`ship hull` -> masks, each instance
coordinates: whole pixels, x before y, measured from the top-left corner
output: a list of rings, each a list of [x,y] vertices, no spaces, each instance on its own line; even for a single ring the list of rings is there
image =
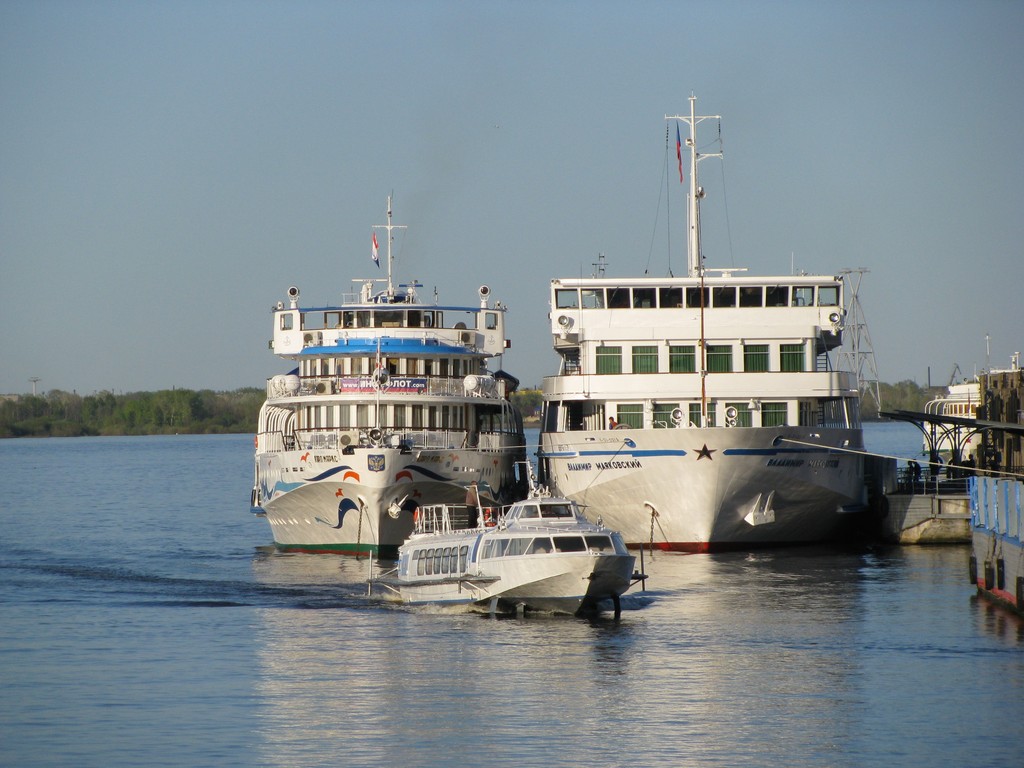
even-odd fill
[[[413,580],[401,582],[399,588],[403,601],[410,604],[473,605],[487,608],[492,600],[496,600],[498,610],[506,611],[521,605],[536,611],[574,614],[621,594],[630,587],[635,559],[627,555],[604,555],[575,554],[571,555],[530,556],[504,559],[487,579],[460,578],[420,584]]]
[[[863,459],[853,451],[864,449],[860,429],[786,428],[765,429],[740,428],[621,430],[543,434],[541,456],[551,490],[573,499],[586,509],[587,516],[621,532],[629,546],[649,545],[659,549],[696,552],[821,541],[834,537],[849,519],[849,513],[861,507],[863,492]]]
[[[521,495],[514,464],[525,459],[523,452],[506,449],[494,452],[462,451],[457,449],[408,451],[381,448],[352,450],[349,454],[316,450],[269,453],[258,456],[261,507],[279,550],[393,556],[412,531],[415,508],[427,503],[461,503],[466,499],[466,477],[477,479],[484,493],[490,489],[496,502],[509,503]]]

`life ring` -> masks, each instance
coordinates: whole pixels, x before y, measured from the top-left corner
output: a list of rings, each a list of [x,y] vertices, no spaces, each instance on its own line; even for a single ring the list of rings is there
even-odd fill
[[[484,507],[483,510],[483,521],[485,527],[493,527],[497,524],[494,516],[494,511],[492,507]]]

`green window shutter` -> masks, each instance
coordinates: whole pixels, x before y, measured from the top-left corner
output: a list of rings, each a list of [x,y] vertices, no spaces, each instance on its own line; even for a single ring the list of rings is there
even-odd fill
[[[607,346],[603,347],[598,347],[596,351],[596,372],[599,374],[618,374],[622,373],[622,348],[617,346],[614,347]]]
[[[707,371],[714,373],[721,373],[732,372],[732,349],[731,345],[708,345],[707,350]]]
[[[691,345],[689,346],[669,346],[669,373],[696,373],[696,364],[695,347]]]
[[[805,348],[803,344],[782,344],[780,351],[780,367],[783,372],[799,372],[805,370],[804,357],[805,359]]]
[[[767,427],[777,427],[786,425],[787,409],[786,403],[771,402],[773,403],[761,403],[761,412],[762,426]]]
[[[630,427],[639,429],[643,427],[643,408],[642,404],[621,404],[617,406],[617,420],[620,425],[626,425]]]
[[[747,402],[726,402],[726,408],[735,408],[737,413],[735,426],[740,427],[752,427],[752,415]]]
[[[744,357],[744,372],[765,372],[769,371],[769,347],[765,344],[758,344],[754,345],[744,345],[743,349]]]
[[[660,402],[655,404],[653,411],[654,428],[666,428],[673,427],[672,412],[679,407],[679,403],[662,403]]]
[[[658,373],[658,348],[655,346],[634,346],[632,349],[632,369],[633,373]]]

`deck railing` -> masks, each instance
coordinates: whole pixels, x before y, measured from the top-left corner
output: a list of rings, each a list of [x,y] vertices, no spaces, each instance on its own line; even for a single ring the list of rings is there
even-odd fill
[[[1020,541],[1024,526],[1024,482],[1017,480],[1004,480],[987,477],[972,477],[970,481],[971,513],[972,525]]]

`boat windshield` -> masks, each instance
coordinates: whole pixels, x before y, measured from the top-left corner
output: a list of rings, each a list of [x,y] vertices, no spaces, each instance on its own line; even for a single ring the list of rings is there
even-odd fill
[[[541,516],[544,518],[574,518],[572,509],[569,504],[561,503],[552,503],[550,504],[545,504],[541,506]]]
[[[545,503],[540,505],[532,504],[523,505],[520,509],[518,516],[519,519],[573,519],[574,515],[572,505],[562,502],[558,503]]]

